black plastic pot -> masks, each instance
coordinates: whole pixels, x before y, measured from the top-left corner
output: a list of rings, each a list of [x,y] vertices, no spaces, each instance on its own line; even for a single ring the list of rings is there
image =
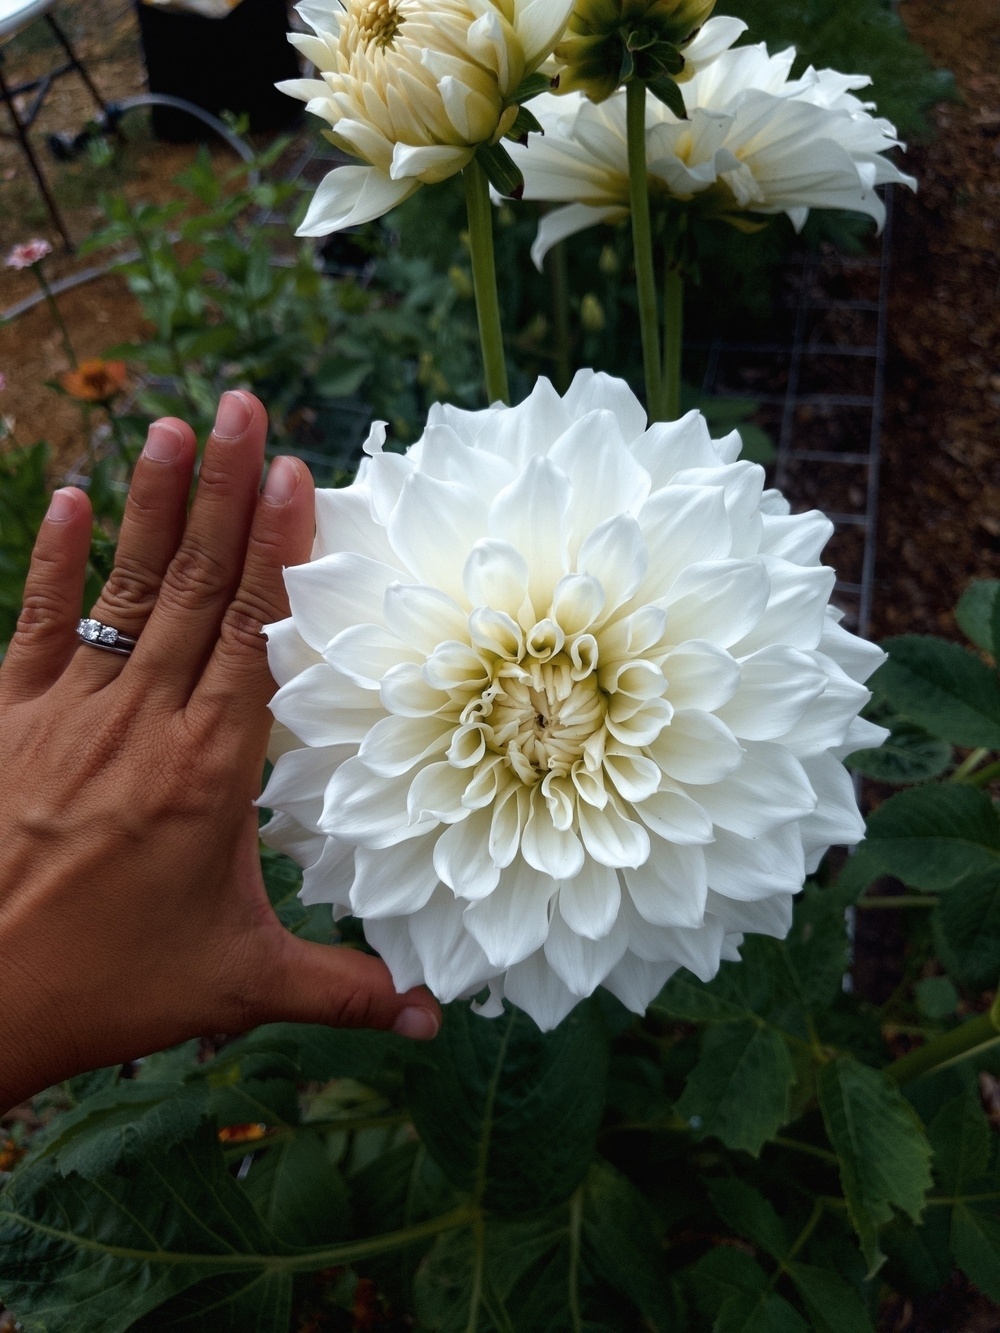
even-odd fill
[[[286,0],[243,0],[224,18],[217,19],[163,9],[137,0],[136,9],[151,92],[170,94],[184,99],[215,115],[225,111],[248,115],[251,132],[286,129],[301,118],[302,104],[275,89],[274,82],[300,76],[297,54],[287,41],[289,23]],[[182,111],[157,106],[151,113],[153,128],[158,137],[174,142],[188,142],[209,135],[204,125]]]

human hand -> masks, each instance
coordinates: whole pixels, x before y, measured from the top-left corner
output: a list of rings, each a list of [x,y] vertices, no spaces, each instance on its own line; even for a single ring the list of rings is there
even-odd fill
[[[5,824],[0,846],[0,1009],[5,1023],[0,1058],[0,1108],[81,1071],[128,1060],[206,1032],[240,1032],[264,1022],[281,1020],[393,1029],[411,1037],[432,1038],[441,1019],[437,1004],[425,990],[397,995],[384,963],[355,950],[304,942],[284,930],[269,905],[260,870],[255,808],[271,720],[267,705],[274,690],[260,627],[288,615],[281,568],[308,560],[313,531],[313,487],[306,466],[291,457],[274,460],[260,496],[266,428],[265,410],[251,394],[226,393],[203,459],[190,517],[185,512],[196,452],[192,429],[175,418],[154,423],[131,485],[113,573],[92,614],[140,641],[130,658],[80,644],[76,637],[92,523],[88,497],[73,487],[57,491],[36,543],[21,620],[0,672],[0,799]]]

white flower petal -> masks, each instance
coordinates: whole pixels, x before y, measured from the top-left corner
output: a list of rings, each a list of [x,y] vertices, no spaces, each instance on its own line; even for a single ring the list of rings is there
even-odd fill
[[[799,761],[781,746],[766,742],[747,742],[742,766],[719,784],[698,789],[698,799],[718,827],[751,839],[770,832],[780,825],[812,813],[816,809],[817,798]]]
[[[640,865],[649,855],[649,838],[642,826],[622,815],[610,800],[601,810],[582,802],[578,806],[580,832],[587,851],[599,864],[615,868]]]
[[[741,901],[749,901],[782,892],[791,894],[800,891],[805,877],[802,840],[797,824],[790,822],[769,833],[753,838],[744,838],[718,828],[714,842],[705,849],[709,888],[725,897]]]
[[[590,939],[602,939],[608,934],[617,919],[621,896],[619,881],[617,872],[588,858],[579,873],[570,881],[559,884],[559,910],[567,925],[577,934]]]
[[[723,560],[731,554],[732,536],[722,487],[671,485],[653,493],[638,512],[637,519],[649,554],[649,571],[638,595],[645,600],[654,600],[662,595],[686,567],[697,562]]]
[[[385,777],[396,777],[412,770],[419,763],[446,750],[450,743],[453,730],[452,723],[437,717],[413,717],[391,715],[383,718],[367,731],[358,751],[358,756],[374,774]]]
[[[350,905],[354,914],[364,919],[386,918],[411,914],[423,908],[438,884],[438,877],[434,867],[431,847],[424,848],[425,838],[412,845],[407,843],[377,850],[358,848],[355,857],[354,879],[350,889]]]
[[[292,679],[273,696],[270,706],[275,718],[287,727],[306,744],[313,746],[330,746],[350,742],[359,742],[370,728],[384,716],[376,694],[353,683],[324,662],[307,669]]]
[[[679,846],[698,846],[711,842],[713,835],[712,819],[693,797],[665,780],[662,789],[635,807],[636,813],[653,833],[666,840]]]
[[[436,588],[396,583],[386,589],[384,596],[384,614],[386,626],[402,642],[410,646],[416,654],[425,656],[443,641],[461,638],[465,631],[466,616],[457,602],[445,593]]]
[[[450,890],[439,886],[423,910],[406,918],[412,943],[420,959],[426,984],[442,1002],[447,1003],[470,991],[478,990],[495,976],[496,969],[491,966],[479,945],[466,928],[464,920],[465,903],[455,899]]]
[[[779,939],[785,939],[792,924],[794,897],[791,893],[779,893],[753,900],[739,901],[731,897],[723,897],[710,890],[706,910],[726,923],[727,928],[741,932],[767,935]]]
[[[545,957],[558,977],[576,996],[585,997],[591,994],[623,956],[628,944],[628,930],[621,921],[602,939],[595,941],[575,933],[557,910],[553,915],[544,947]]]
[[[661,771],[678,782],[701,786],[720,782],[740,767],[743,760],[743,749],[727,725],[717,715],[699,710],[675,711],[669,725],[663,729],[649,747],[651,756]]]
[[[707,640],[720,648],[729,649],[756,627],[764,613],[770,593],[768,573],[761,562],[725,560],[691,565],[679,575],[661,602],[668,612],[668,632],[676,644],[695,638]]]
[[[497,886],[501,873],[489,853],[489,842],[493,811],[486,808],[472,812],[466,819],[449,825],[438,838],[434,850],[434,867],[439,878],[459,897],[470,900],[477,900],[490,894]]]
[[[489,535],[514,547],[526,561],[528,570],[528,592],[537,613],[541,614],[549,603],[553,587],[568,570],[565,524],[571,496],[570,480],[545,458],[533,458],[518,478],[498,494],[489,511]]]
[[[739,686],[741,675],[740,667],[728,652],[705,640],[689,640],[671,651],[663,663],[663,671],[668,683],[668,696],[677,710],[698,709],[706,711],[717,710],[731,698]]]
[[[767,606],[755,625],[739,642],[728,645],[735,657],[744,657],[768,645],[781,644],[805,650],[814,649],[818,646],[825,623],[825,612],[836,578],[834,570],[822,566],[802,567],[773,556],[762,556],[770,583],[770,593]]]
[[[531,868],[523,859],[517,858],[502,874],[497,888],[487,897],[466,907],[464,917],[466,927],[482,948],[494,970],[502,970],[522,961],[543,945],[549,929],[549,903],[557,888],[555,881]]]
[[[382,601],[387,588],[399,578],[399,570],[350,551],[321,558],[311,563],[285,569],[284,575],[292,616],[299,632],[309,646],[321,654],[333,639],[347,627],[359,623],[382,620]]]
[[[327,663],[360,687],[372,690],[378,690],[386,673],[403,661],[417,662],[420,655],[383,626],[371,624],[350,626],[340,633],[324,650],[323,656]]]
[[[573,558],[583,542],[599,524],[622,513],[631,513],[639,508],[649,492],[650,482],[648,474],[635,462],[625,446],[625,440],[614,413],[606,409],[589,412],[570,427],[555,443],[549,452],[549,460],[569,478],[572,487],[573,499],[568,521],[569,552]]]
[[[262,632],[267,639],[268,668],[277,685],[283,686],[301,672],[322,661],[321,655],[307,644],[298,631],[293,616],[286,619],[264,626]]]
[[[827,687],[827,676],[812,657],[791,648],[778,644],[765,647],[743,660],[740,665],[740,685],[734,696],[717,710],[717,714],[739,738],[750,740],[772,740],[785,734],[799,722]]]
[[[377,848],[394,846],[399,842],[419,837],[437,827],[438,820],[426,819],[409,822],[407,800],[410,784],[408,775],[393,779],[381,778],[374,774],[356,757],[344,762],[334,774],[327,787],[320,826],[324,832],[362,847]]]
[[[703,924],[707,898],[707,875],[704,850],[697,846],[678,846],[658,837],[653,839],[649,858],[641,867],[627,869],[622,872],[628,891],[637,910],[645,920],[656,926],[676,926],[696,928]]]
[[[388,523],[387,532],[394,550],[418,582],[431,585],[454,597],[462,594],[462,562],[455,559],[456,553],[465,553],[486,533],[487,505],[472,488],[438,480],[415,471],[406,481]],[[441,532],[448,532],[448,543],[441,541]]]
[[[276,760],[267,784],[256,804],[265,808],[277,807],[303,825],[316,831],[322,812],[326,789],[332,774],[340,765],[356,753],[356,746],[348,744],[325,747],[304,747],[288,751]]]
[[[578,572],[592,576],[599,582],[604,593],[605,617],[629,600],[640,585],[648,565],[648,556],[638,523],[630,515],[620,515],[599,525],[582,544],[577,560]]]
[[[372,920],[364,922],[364,932],[367,941],[389,967],[397,993],[403,993],[426,980],[424,966],[412,943],[408,926],[408,918],[402,917],[392,920]]]
[[[382,526],[372,522],[371,513],[372,496],[368,487],[355,482],[352,486],[336,489],[318,489],[315,494],[316,534],[313,551],[313,559],[350,550],[382,564],[395,566],[398,562]]]
[[[525,861],[536,870],[557,880],[570,880],[581,871],[584,863],[584,850],[579,838],[571,829],[557,830],[538,787],[533,790],[527,821],[521,836],[521,853]]]
[[[553,1030],[579,1001],[580,997],[571,992],[556,975],[540,948],[534,955],[510,968],[505,975],[505,994],[509,1001],[528,1014],[543,1032]]]
[[[622,959],[605,978],[603,984],[626,1008],[635,1013],[644,1014],[651,1003],[663,988],[671,975],[678,970],[679,964],[672,961],[659,961],[653,962],[638,958],[634,953],[626,952]]]
[[[411,179],[393,180],[386,174],[371,166],[341,166],[328,173],[317,188],[303,221],[295,233],[300,237],[324,236],[347,227],[359,226],[382,216],[409,197],[419,186],[419,181]]]

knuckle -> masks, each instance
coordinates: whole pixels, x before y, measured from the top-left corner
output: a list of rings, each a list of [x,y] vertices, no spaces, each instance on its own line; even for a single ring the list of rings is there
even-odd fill
[[[68,612],[67,602],[57,587],[43,585],[27,590],[18,618],[13,638],[13,643],[22,644],[28,640],[65,628]]]
[[[347,1028],[371,1028],[384,1026],[379,1020],[378,1011],[373,996],[365,990],[359,987],[331,994],[329,998],[330,1021],[335,1026]]]
[[[164,577],[161,593],[189,609],[200,609],[216,602],[222,590],[226,588],[229,582],[230,571],[221,560],[203,547],[186,546],[177,552]]]
[[[101,594],[100,604],[115,612],[121,611],[148,610],[155,599],[156,591],[153,577],[150,572],[128,558],[119,558]]]

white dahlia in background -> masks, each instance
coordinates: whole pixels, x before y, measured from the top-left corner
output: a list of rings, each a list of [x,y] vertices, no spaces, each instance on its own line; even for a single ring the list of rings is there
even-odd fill
[[[870,694],[861,683],[884,655],[842,629],[829,601],[835,573],[818,562],[832,525],[817,511],[794,517],[756,464],[738,461],[739,435],[713,442],[699,413],[647,428],[644,410],[624,383],[585,370],[562,399],[544,379],[521,406],[473,412],[435,406],[422,438],[404,455],[383,451],[384,429],[375,427],[356,483],[318,493],[315,559],[285,572],[292,617],[267,628],[279,756],[261,802],[277,812],[263,836],[305,866],[302,899],[356,914],[402,990],[422,981],[444,1002],[491,988],[490,1013],[504,995],[548,1029],[600,984],[640,1012],[681,964],[708,980],[749,931],[785,936],[795,893],[831,843],[855,843],[864,832],[842,756],[879,743],[886,733],[856,716]]]
[[[917,184],[882,154],[900,145],[891,122],[871,116],[872,103],[863,103],[852,94],[871,83],[868,77],[811,68],[798,80],[788,78],[796,55],[793,48],[771,56],[763,44],[722,51],[680,86],[689,118],[681,121],[656,98],[647,98],[646,139],[649,186],[654,213],[658,205],[687,205],[703,214],[741,223],[784,212],[800,230],[811,208],[838,208],[869,214],[881,227],[886,212],[874,187],[884,183]],[[526,146],[511,144],[510,151],[525,179],[524,198],[565,204],[543,217],[532,253],[538,265],[551,245],[596,223],[621,221],[628,216],[629,202],[625,92],[620,92],[596,106],[581,94],[541,95],[530,106],[545,135],[530,134]]]
[[[379,217],[413,194],[424,183],[437,183],[464,169],[480,145],[493,143],[511,128],[518,109],[511,100],[526,76],[538,70],[563,32],[574,0],[306,0],[296,9],[316,35],[290,34],[290,40],[315,65],[317,77],[283,82],[277,87],[307,103],[307,110],[329,123],[328,140],[363,164],[334,168],[319,185],[298,234],[316,237]]]

